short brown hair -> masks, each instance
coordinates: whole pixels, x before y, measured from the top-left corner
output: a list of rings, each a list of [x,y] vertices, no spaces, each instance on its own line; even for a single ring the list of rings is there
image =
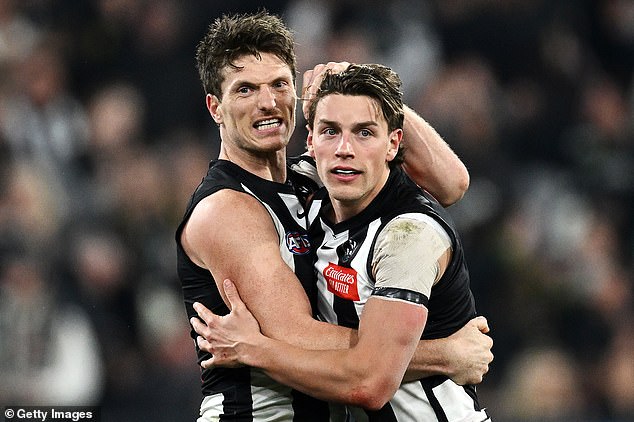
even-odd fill
[[[222,95],[221,86],[223,79],[222,70],[227,66],[238,67],[233,63],[239,58],[248,54],[259,58],[260,53],[272,53],[289,66],[293,76],[293,83],[296,79],[296,60],[293,34],[280,17],[270,14],[265,10],[261,10],[253,14],[246,14],[224,15],[216,20],[209,26],[208,31],[197,47],[196,54],[196,64],[205,93],[216,95],[219,99]]]

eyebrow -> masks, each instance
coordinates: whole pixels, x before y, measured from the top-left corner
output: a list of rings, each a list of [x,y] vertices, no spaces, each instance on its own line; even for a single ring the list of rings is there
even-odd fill
[[[229,87],[237,87],[246,86],[255,87],[263,83],[270,84],[274,84],[280,82],[288,82],[292,84],[292,78],[285,76],[281,76],[281,75],[269,82],[262,82],[258,83],[245,79],[238,79],[233,82]]]
[[[369,121],[358,122],[353,125],[353,129],[356,129],[368,127],[376,127],[380,125],[375,121],[371,120]],[[317,124],[322,125],[332,126],[339,127],[340,125],[339,123],[334,121],[323,119],[319,119],[317,123]]]

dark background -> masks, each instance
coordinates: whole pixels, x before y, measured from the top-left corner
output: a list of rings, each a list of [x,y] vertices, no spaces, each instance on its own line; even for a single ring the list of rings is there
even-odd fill
[[[325,61],[381,62],[401,73],[407,103],[424,116],[462,158],[471,173],[471,186],[463,200],[450,208],[464,238],[479,312],[488,317],[494,340],[495,362],[478,392],[496,421],[634,421],[633,227],[634,203],[634,2],[630,0],[571,1],[513,0],[396,0],[266,1],[268,10],[281,14],[296,33],[300,73]],[[263,4],[251,1],[156,0],[0,0],[0,405],[74,404],[103,406],[103,421],[194,421],[199,403],[198,372],[175,270],[174,232],[189,196],[218,150],[218,133],[206,110],[194,63],[194,49],[209,23],[223,12],[252,11]],[[302,152],[305,132],[300,120],[289,151]]]

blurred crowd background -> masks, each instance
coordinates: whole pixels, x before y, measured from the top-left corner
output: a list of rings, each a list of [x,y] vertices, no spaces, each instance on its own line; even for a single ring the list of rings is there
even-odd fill
[[[433,125],[469,167],[472,185],[463,200],[450,208],[464,239],[479,311],[490,319],[496,359],[478,392],[496,421],[634,421],[634,0],[278,0],[263,3],[269,11],[281,14],[295,32],[300,73],[324,61],[381,62],[401,73],[406,101]],[[242,0],[0,0],[0,405],[53,404],[101,405],[104,421],[194,421],[200,400],[199,375],[175,269],[174,232],[189,196],[218,152],[218,132],[207,113],[194,62],[195,46],[212,20],[223,13],[253,11],[262,3]],[[303,152],[305,132],[300,115],[290,152]]]

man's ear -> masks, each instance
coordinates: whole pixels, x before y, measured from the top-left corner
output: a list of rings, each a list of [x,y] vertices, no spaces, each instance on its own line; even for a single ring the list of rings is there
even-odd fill
[[[209,112],[213,119],[218,125],[222,124],[223,120],[222,115],[222,109],[221,104],[219,100],[216,96],[211,94],[206,94],[206,105]]]
[[[310,155],[310,156],[314,158],[313,136],[313,134],[312,129],[308,126],[310,125],[306,125],[306,128],[308,132],[307,139],[307,151]]]
[[[402,140],[403,133],[403,129],[396,129],[392,131],[389,137],[389,142],[387,154],[387,161],[389,162],[393,160],[396,156],[399,150],[399,147]]]

